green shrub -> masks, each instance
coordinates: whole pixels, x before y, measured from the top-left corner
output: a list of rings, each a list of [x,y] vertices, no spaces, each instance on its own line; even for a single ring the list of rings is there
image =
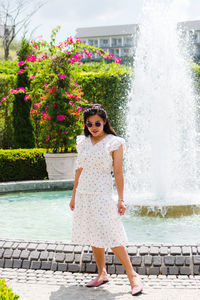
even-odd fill
[[[43,155],[46,151],[46,149],[40,149],[34,148],[36,149],[24,149],[4,150],[0,149],[0,182],[14,181],[27,180],[40,180],[47,179],[46,165]]]
[[[100,103],[103,105],[107,112],[112,126],[118,135],[125,136],[125,118],[127,106],[128,94],[130,90],[131,86],[131,80],[133,77],[133,73],[130,68],[123,65],[117,65],[113,63],[107,64],[91,63],[93,64],[84,64],[79,67],[75,68],[73,75],[75,79],[82,87],[84,94],[85,99],[87,99],[91,102],[96,103]]]
[[[8,288],[6,284],[5,279],[0,279],[0,300],[15,300],[19,299],[19,296],[13,293],[11,288]]]

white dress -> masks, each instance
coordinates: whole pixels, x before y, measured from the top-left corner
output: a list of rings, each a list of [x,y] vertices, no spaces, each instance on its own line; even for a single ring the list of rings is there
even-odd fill
[[[90,136],[78,135],[76,139],[76,146],[78,154],[76,162],[76,169],[82,167],[83,169],[80,175],[75,195],[75,208],[73,212],[73,217],[71,241],[78,244],[85,245],[89,245],[101,248],[109,248],[127,244],[128,239],[117,208],[117,204],[113,197],[113,184],[111,171],[113,171],[113,160],[110,152],[117,149],[122,143],[123,147],[123,153],[126,149],[125,140],[121,137],[108,134],[100,141],[93,145]]]

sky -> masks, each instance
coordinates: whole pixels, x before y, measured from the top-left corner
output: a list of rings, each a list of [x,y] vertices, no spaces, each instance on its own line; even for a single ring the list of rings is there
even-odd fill
[[[144,1],[159,1],[157,0],[80,0],[42,0],[47,2],[32,16],[27,37],[32,39],[36,39],[42,35],[42,38],[49,41],[52,29],[60,25],[61,29],[57,35],[57,41],[64,41],[69,36],[74,36],[78,27],[84,27],[103,26],[112,25],[131,24],[140,23],[142,19],[142,10]],[[170,3],[175,1],[180,8],[180,21],[193,20],[200,20],[200,0],[158,0],[163,2]],[[38,1],[34,0],[33,2],[37,5]],[[18,36],[19,39],[22,32]]]

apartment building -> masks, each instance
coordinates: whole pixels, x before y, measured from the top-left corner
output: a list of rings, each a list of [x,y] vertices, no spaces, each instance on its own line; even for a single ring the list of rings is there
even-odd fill
[[[114,54],[114,55],[123,59],[132,56],[136,48],[139,31],[139,24],[129,24],[127,25],[117,25],[107,26],[91,27],[77,28],[75,37],[80,38],[82,42],[104,49],[109,52]],[[200,57],[200,21],[191,21],[181,22],[176,25],[181,28],[183,32],[183,36],[188,39],[193,47],[193,57]],[[95,56],[98,58],[98,55]]]
[[[81,41],[100,48],[104,49],[108,52],[113,53],[117,57],[127,57],[132,55],[136,45],[138,32],[139,28],[137,24],[131,24],[127,25],[118,25],[108,26],[94,27],[76,28],[76,37],[81,39]],[[98,55],[95,56],[98,57]]]

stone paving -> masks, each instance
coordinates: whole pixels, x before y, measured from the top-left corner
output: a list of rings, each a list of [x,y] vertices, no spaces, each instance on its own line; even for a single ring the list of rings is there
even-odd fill
[[[85,287],[85,284],[96,276],[96,274],[82,273],[76,273],[57,271],[33,270],[0,268],[0,278],[5,278],[7,283],[8,287],[12,288],[14,292],[20,296],[20,300],[97,300],[126,300],[133,299],[130,288],[129,282],[125,274],[116,275],[116,274],[109,275],[109,283],[96,288],[89,288]],[[143,293],[137,297],[142,300],[196,300],[200,299],[200,276],[192,276],[158,275],[160,276],[150,275],[149,276],[141,275],[143,281],[144,287]]]
[[[60,271],[95,273],[98,270],[93,256],[91,247],[87,246],[82,246],[60,241],[50,241],[14,239],[0,239],[0,268],[20,268],[24,269]],[[134,269],[141,275],[200,275],[200,244],[193,245],[153,244],[128,244],[127,249]],[[117,258],[113,254],[112,249],[106,249],[106,266],[108,274],[125,274],[125,270]]]

